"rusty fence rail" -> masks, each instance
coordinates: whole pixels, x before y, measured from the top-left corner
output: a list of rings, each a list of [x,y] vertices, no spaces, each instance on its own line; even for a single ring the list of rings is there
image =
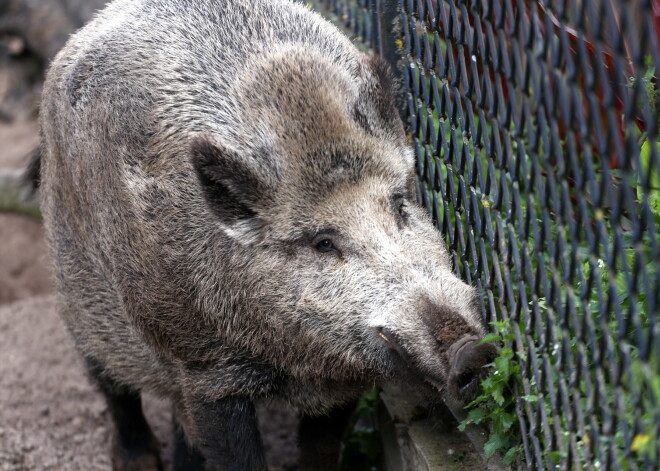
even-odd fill
[[[483,291],[483,316],[497,324],[513,354],[508,364],[520,369],[512,378],[512,412],[517,421],[505,430],[519,438],[517,463],[523,468],[538,470],[660,470],[660,146],[657,135],[660,104],[660,2],[649,0],[320,0],[310,3],[352,30],[354,37],[388,58],[400,75],[403,86],[402,111],[407,120],[411,143],[416,150],[420,201],[428,209],[451,250],[456,273]]]

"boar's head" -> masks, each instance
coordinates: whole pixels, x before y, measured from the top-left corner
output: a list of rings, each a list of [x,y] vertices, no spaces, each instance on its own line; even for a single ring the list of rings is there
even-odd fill
[[[496,353],[492,345],[478,345],[485,332],[475,290],[454,275],[443,240],[424,210],[415,203],[414,158],[393,102],[387,68],[379,60],[362,56],[351,72],[313,53],[293,48],[248,67],[251,76],[238,79],[235,91],[240,107],[240,119],[233,136],[226,142],[214,136],[198,136],[192,143],[192,161],[211,212],[227,238],[242,277],[252,280],[248,294],[254,335],[244,346],[298,379],[312,383],[375,380],[395,377],[416,378],[462,401],[472,398],[486,366]]]

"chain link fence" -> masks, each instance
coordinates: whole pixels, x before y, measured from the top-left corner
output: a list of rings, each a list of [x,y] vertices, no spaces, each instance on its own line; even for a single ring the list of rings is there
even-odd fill
[[[514,454],[520,467],[537,470],[660,470],[660,145],[657,140],[660,101],[660,1],[629,0],[319,0],[311,4],[349,28],[356,39],[384,55],[399,73],[403,86],[402,109],[416,153],[420,202],[429,210],[450,247],[456,272],[483,292],[483,314],[505,336],[513,371],[501,372],[512,376],[511,416],[516,420],[502,430],[517,437]]]

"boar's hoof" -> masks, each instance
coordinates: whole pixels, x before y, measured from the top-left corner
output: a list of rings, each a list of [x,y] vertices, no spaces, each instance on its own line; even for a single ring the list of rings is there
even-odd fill
[[[487,374],[486,365],[492,362],[497,354],[497,350],[494,345],[490,344],[479,345],[480,338],[468,334],[456,342],[448,349],[447,354],[450,364],[450,368],[448,386],[448,392],[455,398],[464,402],[468,402],[474,399],[477,393],[480,382]]]

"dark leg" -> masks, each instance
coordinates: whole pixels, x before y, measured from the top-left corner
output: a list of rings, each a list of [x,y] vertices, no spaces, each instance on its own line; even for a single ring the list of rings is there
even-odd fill
[[[355,408],[355,402],[332,409],[329,415],[317,417],[301,417],[299,433],[300,461],[299,471],[334,471],[338,470],[341,440]]]
[[[187,442],[182,426],[177,419],[177,412],[175,409],[173,416],[175,438],[173,458],[173,471],[201,471],[205,470],[204,463],[204,459],[200,452],[194,447]]]
[[[257,420],[254,406],[251,401],[245,398],[230,397],[218,401],[192,400],[187,401],[188,416],[191,422],[192,432],[191,436],[195,436],[195,444],[205,459],[207,470],[230,471],[266,471],[267,467],[262,443],[257,424]]]
[[[163,467],[160,457],[160,446],[144,417],[139,393],[125,386],[120,384],[103,374],[103,370],[94,360],[87,360],[87,368],[90,375],[106,398],[108,408],[114,423],[114,429],[111,447],[113,470],[118,471],[162,471]]]

